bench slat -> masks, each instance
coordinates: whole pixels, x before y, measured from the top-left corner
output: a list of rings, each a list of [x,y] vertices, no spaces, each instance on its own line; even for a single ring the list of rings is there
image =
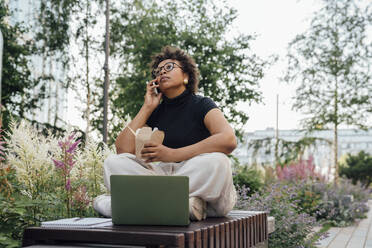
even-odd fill
[[[204,248],[208,248],[208,228],[203,228],[201,229],[202,233],[202,247]]]
[[[214,247],[216,248],[220,248],[220,225],[218,224],[214,226],[214,237],[215,235],[214,244],[215,244]]]
[[[239,247],[239,223],[238,219],[235,219],[234,221],[234,225],[235,241],[235,247]]]
[[[225,248],[225,223],[221,223],[220,226],[220,248]]]
[[[208,226],[208,247],[210,248],[214,248],[214,235],[215,229],[214,231],[214,226],[210,226],[209,228]]]
[[[202,248],[202,243],[201,230],[196,230],[194,231],[195,243],[195,247],[198,248]]]
[[[230,224],[229,222],[225,222],[225,240],[226,248],[230,248],[231,247],[230,232]]]
[[[268,239],[268,234],[267,213],[262,212],[232,211],[227,217],[219,218],[209,218],[203,221],[197,222],[193,222],[188,226],[116,226],[104,227],[93,229],[56,229],[36,227],[28,228],[24,231],[23,245],[44,244],[61,244],[65,242],[129,245],[158,246],[174,247],[201,248],[209,247],[217,248],[253,247]]]

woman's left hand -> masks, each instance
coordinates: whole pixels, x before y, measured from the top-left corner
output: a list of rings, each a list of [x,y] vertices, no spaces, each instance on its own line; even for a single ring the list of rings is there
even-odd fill
[[[158,161],[165,162],[177,162],[175,156],[175,149],[169,148],[161,144],[157,144],[152,142],[144,143],[144,147],[141,152],[141,155],[145,162],[154,162]]]

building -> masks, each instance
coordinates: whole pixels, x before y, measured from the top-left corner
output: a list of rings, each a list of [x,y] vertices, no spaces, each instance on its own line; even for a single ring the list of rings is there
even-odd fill
[[[275,131],[272,127],[267,129],[246,133],[244,135],[244,142],[238,144],[237,148],[233,153],[239,160],[241,164],[246,164],[250,165],[255,163],[265,165],[275,165],[275,155],[274,151],[275,147]],[[362,150],[372,155],[372,129],[367,131],[351,129],[338,129],[338,155],[339,159],[348,154],[356,154]],[[315,165],[321,173],[328,173],[333,163],[333,150],[332,146],[333,136],[333,130],[321,130],[307,134],[308,137],[316,137],[321,139],[314,146],[307,149],[304,154],[305,159],[306,157],[313,156]],[[305,132],[300,130],[278,130],[279,138],[288,141],[297,141],[304,137],[305,137]],[[255,155],[254,149],[249,147],[249,144],[256,140],[271,139],[273,140],[269,149],[260,149]]]

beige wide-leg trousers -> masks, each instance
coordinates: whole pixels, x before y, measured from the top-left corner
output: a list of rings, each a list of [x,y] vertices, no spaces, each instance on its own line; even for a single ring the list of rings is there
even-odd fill
[[[231,167],[229,158],[225,154],[216,152],[214,153],[207,153],[196,156],[186,161],[175,163],[151,163],[154,170],[149,170],[143,167],[136,159],[135,155],[127,153],[110,155],[104,162],[104,184],[110,192],[110,176],[114,174],[129,175],[164,175],[189,176],[189,197],[198,196],[207,202],[207,216],[213,217],[218,216],[225,216],[234,206],[237,198],[235,189],[233,184]],[[111,216],[111,205],[107,206],[111,202],[109,196],[96,197],[94,204],[94,208],[103,215]]]

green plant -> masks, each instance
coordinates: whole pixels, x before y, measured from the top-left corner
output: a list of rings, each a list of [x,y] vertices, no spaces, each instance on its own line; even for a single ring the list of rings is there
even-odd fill
[[[339,184],[327,183],[319,181],[312,184],[311,189],[314,194],[321,197],[316,214],[317,219],[324,223],[329,223],[335,226],[346,226],[350,224],[358,218],[364,218],[366,213],[369,209],[366,203],[368,199],[368,192],[360,186],[352,185],[350,181],[344,179],[340,179]],[[353,196],[354,200],[352,201],[346,196]]]
[[[76,171],[73,170],[74,175],[82,174],[79,178],[83,181],[87,188],[87,191],[91,199],[97,196],[108,192],[103,183],[103,162],[108,155],[114,153],[113,148],[108,147],[105,143],[101,145],[91,139],[88,139],[85,144],[77,153],[76,158],[77,162]]]
[[[299,186],[299,190],[297,196],[295,197],[296,203],[299,207],[299,211],[304,212],[312,216],[316,217],[320,210],[319,207],[322,201],[322,196],[321,192],[318,192],[314,191],[313,186],[313,182],[300,181]]]
[[[330,183],[326,182],[324,178],[315,171],[315,167],[311,159],[307,161],[300,161],[289,166],[277,167],[277,172],[279,180],[290,185],[295,185],[297,190],[294,203],[298,206],[297,211],[306,213],[317,218],[321,222],[331,223],[337,226],[344,226],[352,223],[355,219],[364,217],[365,213],[368,209],[366,202],[368,199],[368,192],[359,185],[352,185],[350,181],[342,179],[338,184]],[[351,197],[353,197],[354,201],[351,201]]]
[[[241,166],[236,169],[236,171],[233,176],[233,181],[236,186],[240,187],[244,187],[248,190],[247,195],[251,195],[258,191],[263,185],[263,178],[262,173],[258,170],[254,168],[249,168],[246,166]]]
[[[1,155],[0,168],[0,244],[9,247],[19,247],[23,229],[28,226],[38,225],[41,221],[50,220],[72,216],[97,216],[91,205],[92,198],[106,191],[103,183],[102,172],[103,161],[113,151],[106,146],[101,146],[97,143],[90,141],[80,147],[69,131],[64,133],[60,141],[51,134],[44,135],[40,133],[25,120],[20,123],[12,122],[5,145],[0,135],[0,151],[6,151]]]
[[[353,155],[349,154],[344,165],[340,165],[340,173],[339,171],[340,176],[345,176],[350,179],[352,180],[353,184],[356,184],[359,180],[365,188],[368,188],[372,181],[372,156],[371,156],[367,153],[363,151],[360,151],[357,155]]]
[[[15,175],[19,184],[23,191],[24,195],[28,195],[30,199],[41,199],[44,195],[54,194],[55,189],[49,185],[55,185],[54,168],[51,157],[58,153],[58,145],[57,141],[52,135],[46,136],[41,135],[36,129],[32,127],[30,123],[24,120],[19,123],[13,120],[10,124],[10,129],[8,133],[8,138],[6,138],[7,147],[6,152],[6,164],[16,171]]]
[[[63,182],[63,189],[61,193],[63,197],[65,203],[67,216],[71,218],[71,210],[73,202],[72,197],[73,188],[71,184],[71,172],[73,168],[76,163],[75,158],[76,148],[77,150],[80,140],[76,138],[74,133],[70,134],[62,140],[58,142],[62,154],[57,154],[60,156],[60,160],[52,158],[52,160],[58,172],[57,173],[61,178]],[[81,207],[79,203],[79,208]],[[82,197],[79,198],[83,199]]]
[[[298,185],[283,182],[279,183],[274,183],[264,187],[261,191],[256,193],[249,197],[247,197],[247,191],[243,188],[238,188],[239,196],[236,207],[240,209],[258,211],[267,211],[269,215],[275,217],[275,231],[269,237],[269,247],[281,248],[298,247],[313,247],[313,240],[308,236],[313,233],[312,231],[314,226],[318,224],[315,218],[306,213],[299,211],[302,210],[298,207],[296,199],[300,190]]]
[[[22,195],[20,189],[22,188],[16,182],[15,171],[9,167],[0,168],[0,210],[1,208],[0,217],[0,247],[20,247],[20,242],[23,233],[23,229],[28,226],[37,224],[38,222],[35,218],[34,212],[32,211],[37,205],[42,204],[42,202],[30,199],[29,197]]]

